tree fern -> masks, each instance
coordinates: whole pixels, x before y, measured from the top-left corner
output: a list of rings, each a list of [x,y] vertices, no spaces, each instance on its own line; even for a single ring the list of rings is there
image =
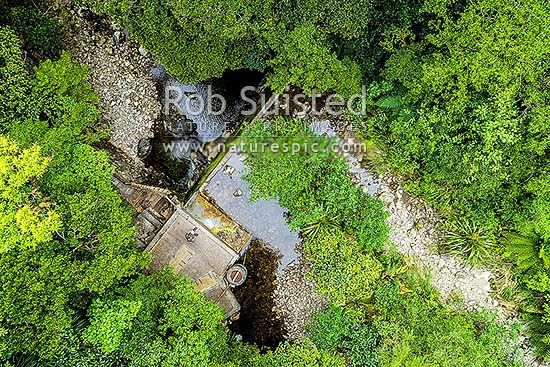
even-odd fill
[[[384,97],[377,101],[376,105],[382,108],[387,109],[391,109],[396,110],[401,109],[403,105],[401,101],[401,96],[399,95],[390,95]]]
[[[516,256],[516,262],[519,269],[524,270],[529,269],[540,262],[546,269],[550,268],[550,251],[548,251],[548,244],[544,242],[535,232],[532,232],[526,236],[515,233],[508,233],[504,236],[507,240],[507,252]]]
[[[546,360],[550,360],[550,333],[544,336],[541,341],[542,343],[547,345],[544,357]]]
[[[550,324],[543,321],[543,319],[539,316],[534,316],[529,322],[529,327],[528,332],[530,340],[535,348],[536,353],[541,357],[545,358],[546,360],[550,360]]]

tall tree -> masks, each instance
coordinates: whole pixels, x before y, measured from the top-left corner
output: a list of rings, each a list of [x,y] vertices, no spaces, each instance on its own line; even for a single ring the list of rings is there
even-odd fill
[[[5,137],[0,135],[0,252],[5,252],[17,247],[28,248],[34,248],[41,243],[50,241],[52,237],[52,232],[60,228],[60,219],[58,214],[50,208],[51,204],[36,189],[37,181],[46,169],[49,159],[41,156],[39,147],[35,146],[31,148],[22,150],[16,144]]]
[[[96,151],[86,143],[98,138],[98,134],[89,133],[98,113],[90,86],[85,80],[87,71],[70,63],[70,54],[64,53],[60,60],[40,62],[33,75],[26,74],[17,37],[9,28],[3,28],[0,34],[0,54],[5,62],[0,64],[0,91],[18,91],[10,96],[1,95],[0,121],[8,136],[21,145],[20,150],[6,140],[2,140],[0,191],[3,195],[0,220],[2,231],[0,262],[1,275],[0,290],[0,353],[33,353],[43,357],[51,356],[58,351],[64,329],[69,328],[74,310],[85,306],[89,298],[102,293],[146,263],[147,256],[139,253],[135,247],[130,212],[109,182],[113,171],[104,153]],[[47,159],[39,155],[40,151],[52,158]]]
[[[168,272],[159,274],[139,277],[125,286],[119,287],[112,292],[94,300],[88,312],[91,323],[84,333],[85,339],[90,343],[99,346],[106,354],[118,350],[134,365],[145,366],[210,366],[224,363],[225,358],[230,354],[227,329],[222,325],[223,311],[216,303],[206,300],[202,293],[196,292],[185,278],[179,277],[172,282],[172,274]]]
[[[545,2],[536,0],[508,1],[480,1],[473,2],[461,13],[454,12],[451,2],[442,1],[428,2],[424,7],[426,12],[435,12],[438,17],[431,34],[424,40],[396,48],[386,65],[385,76],[404,85],[407,93],[392,92],[400,104],[413,105],[414,113],[395,118],[394,111],[379,109],[380,119],[371,119],[373,128],[383,132],[390,160],[406,173],[417,177],[408,184],[413,192],[422,192],[444,211],[470,217],[493,231],[498,230],[501,219],[508,225],[517,224],[536,217],[547,233],[549,227],[547,200],[538,200],[548,192],[547,155],[549,144],[547,122],[549,116],[547,78],[549,69],[548,61],[549,7]],[[380,107],[386,104],[380,99]]]

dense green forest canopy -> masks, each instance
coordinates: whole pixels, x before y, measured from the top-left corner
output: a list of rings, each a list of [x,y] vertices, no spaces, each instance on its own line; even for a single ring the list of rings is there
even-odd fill
[[[383,57],[383,47],[379,44],[384,38],[402,34],[398,27],[406,28],[415,22],[420,4],[400,2],[387,4],[364,0],[322,1],[318,0],[248,1],[235,0],[227,1],[206,1],[166,2],[161,0],[112,2],[100,0],[92,0],[84,2],[101,12],[112,16],[129,30],[169,71],[182,80],[191,82],[221,76],[225,69],[250,68],[263,71],[268,67],[274,71],[268,78],[268,84],[279,90],[291,83],[307,90],[317,88],[321,91],[333,90],[345,95],[350,95],[360,90],[363,74],[372,75]],[[385,29],[375,29],[381,25]],[[393,34],[387,36],[391,28]]]
[[[97,99],[87,81],[87,67],[72,64],[71,55],[63,50],[63,26],[53,4],[0,0],[0,362],[8,366],[30,365],[61,366],[517,366],[508,344],[515,333],[483,312],[467,313],[442,302],[427,280],[391,250],[382,204],[351,184],[345,162],[336,153],[301,151],[296,154],[248,152],[246,179],[255,198],[276,198],[289,212],[289,225],[303,237],[303,253],[310,265],[309,275],[330,303],[327,310],[318,314],[308,327],[309,338],[299,343],[286,342],[270,352],[238,341],[226,328],[220,309],[192,289],[187,280],[165,273],[146,275],[140,273],[150,259],[135,248],[131,212],[110,184],[113,171],[105,154],[90,145],[107,135],[97,128]],[[308,92],[314,89],[350,96],[366,84],[369,98],[366,115],[349,117],[359,136],[375,145],[376,158],[370,163],[402,178],[407,191],[431,203],[445,218],[441,250],[464,258],[475,266],[504,267],[511,274],[501,296],[516,303],[529,323],[530,337],[540,356],[550,358],[550,267],[549,66],[550,4],[541,0],[486,0],[464,1],[434,0],[286,0],[246,1],[82,0],[84,4],[119,23],[179,80],[190,82],[221,76],[226,69],[248,68],[267,72],[267,85],[277,92],[289,84]],[[245,141],[274,143],[311,141],[313,134],[303,123],[276,117],[271,122],[286,129],[273,135],[272,125],[259,121],[247,123]]]

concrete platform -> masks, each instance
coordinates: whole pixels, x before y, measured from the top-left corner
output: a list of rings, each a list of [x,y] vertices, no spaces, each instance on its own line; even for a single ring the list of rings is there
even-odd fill
[[[233,249],[181,206],[176,196],[168,190],[155,187],[126,182],[116,173],[111,180],[118,191],[127,201],[135,211],[133,222],[136,232],[136,239],[138,248],[144,248],[149,251],[152,259],[148,269],[150,273],[157,272],[167,267],[171,268],[174,276],[185,276],[192,282],[195,290],[204,294],[207,299],[217,301],[224,310],[225,318],[231,317],[240,310],[240,306],[229,288],[225,278],[227,270],[238,260],[239,256]],[[185,235],[193,231],[199,235],[193,239],[189,238]],[[241,230],[244,234],[249,236],[247,232]],[[226,223],[231,222],[228,217]]]
[[[176,210],[156,235],[147,247],[152,259],[148,269],[149,272],[157,272],[170,265],[175,276],[185,276],[192,282],[197,291],[202,291],[207,299],[218,301],[224,309],[225,316],[229,317],[240,310],[240,306],[231,292],[225,279],[226,271],[238,260],[239,255],[214,235],[211,231],[178,204]],[[199,234],[192,240],[186,239],[186,234],[193,233]]]

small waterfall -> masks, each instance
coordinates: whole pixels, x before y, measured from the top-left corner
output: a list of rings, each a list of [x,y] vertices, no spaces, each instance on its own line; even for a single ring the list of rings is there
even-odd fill
[[[205,143],[216,140],[223,132],[228,124],[234,121],[245,104],[240,98],[236,98],[229,99],[227,91],[223,81],[215,79],[193,83],[180,82],[174,77],[169,75],[164,67],[157,62],[157,66],[150,71],[154,80],[161,85],[161,102],[164,107],[168,100],[173,100],[177,99],[178,95],[182,97],[178,104],[178,113],[185,119],[194,123],[196,127],[196,134],[200,142]],[[224,98],[223,104],[219,97]]]
[[[246,107],[246,103],[241,99],[240,92],[243,86],[254,86],[260,81],[262,74],[248,70],[228,71],[220,78],[215,78],[204,81],[192,83],[182,82],[168,73],[166,69],[157,61],[155,67],[150,70],[153,81],[157,84],[160,100],[163,107],[163,120],[155,133],[155,137],[151,140],[152,152],[151,161],[158,169],[166,174],[176,185],[180,190],[184,190],[192,184],[191,180],[196,179],[209,163],[203,149],[206,143],[218,141],[228,126],[233,126],[242,109]],[[165,105],[170,102],[167,112]]]

